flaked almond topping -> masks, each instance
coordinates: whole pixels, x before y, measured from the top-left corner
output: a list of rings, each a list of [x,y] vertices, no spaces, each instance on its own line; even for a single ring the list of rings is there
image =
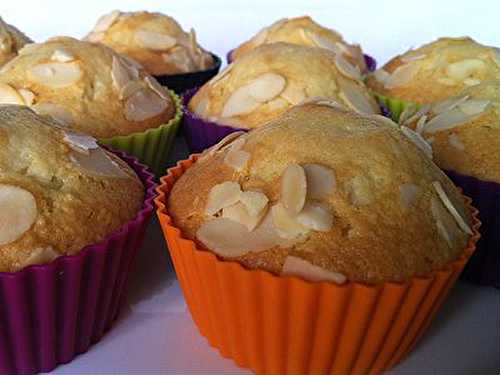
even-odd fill
[[[465,150],[465,146],[464,145],[457,134],[452,133],[452,134],[449,135],[448,140],[449,145],[461,151]]]
[[[268,200],[267,196],[263,193],[258,191],[245,191],[240,194],[240,201],[244,206],[249,214],[249,215],[254,216],[258,216],[262,214],[265,210],[268,204]]]
[[[336,40],[335,45],[340,53],[343,54],[347,55],[349,57],[353,57],[353,58],[357,57],[355,53],[351,50],[355,48],[352,48],[339,41],[337,41]]]
[[[474,74],[481,71],[485,69],[486,65],[483,60],[477,59],[472,58],[470,59],[466,59],[456,62],[448,64],[446,68],[446,74],[451,78],[457,81],[462,81]]]
[[[224,164],[232,168],[238,172],[244,169],[248,162],[250,158],[250,154],[242,149],[242,148],[246,141],[244,138],[237,138],[229,147],[229,149],[224,158]]]
[[[116,56],[113,56],[112,60],[111,75],[114,87],[119,91],[128,83],[131,81],[131,77],[130,77],[128,69],[124,65],[121,59]]]
[[[306,97],[304,90],[302,88],[296,87],[290,84],[286,86],[286,89],[281,93],[281,97],[283,98],[291,104],[296,105],[302,102]]]
[[[234,65],[235,64],[231,63],[223,70],[209,81],[209,84],[213,86],[224,80],[224,79],[228,77],[229,73],[231,72],[234,67]]]
[[[226,147],[231,145],[232,143],[233,142],[241,136],[245,134],[247,134],[243,131],[238,131],[229,134],[216,144],[209,149],[209,153],[213,154],[214,153],[219,151],[223,151]]]
[[[424,130],[424,128],[426,124],[427,118],[428,118],[427,115],[422,115],[424,116],[420,117],[416,124],[415,130],[418,134],[422,134]]]
[[[307,192],[307,182],[304,169],[299,164],[289,164],[282,175],[281,182],[281,193],[280,200],[285,208],[293,215],[298,214],[304,206]]]
[[[306,98],[299,104],[303,105],[308,104],[314,104],[316,105],[328,107],[336,109],[340,109],[345,110],[345,106],[344,106],[337,102],[332,99],[329,99],[321,97],[314,97],[310,98]]]
[[[376,110],[377,106],[373,99],[368,97],[368,93],[363,91],[361,87],[357,84],[351,81],[339,78],[339,85],[341,89],[341,93],[339,95],[346,103],[348,106],[357,112],[365,114],[375,114],[379,111]]]
[[[404,124],[404,125],[413,123],[415,121],[425,115],[430,111],[431,107],[431,105],[429,104],[424,104],[426,105],[422,105],[414,114],[410,116],[403,122],[400,123]]]
[[[151,31],[143,30],[139,30],[135,32],[135,41],[143,47],[148,49],[160,51],[167,50],[173,47],[177,44],[176,38],[166,34]]]
[[[72,62],[68,63],[50,62],[52,63],[45,63],[36,65],[29,69],[29,73],[33,80],[40,84],[54,88],[63,88],[72,85],[78,81],[82,75],[82,72],[77,63]]]
[[[375,70],[373,73],[374,78],[379,82],[385,86],[385,84],[389,78],[390,77],[390,73],[389,73],[385,70],[382,68]]]
[[[22,88],[18,90],[18,92],[21,96],[23,98],[24,102],[27,106],[31,106],[34,103],[35,99],[35,94],[31,91],[27,89]]]
[[[353,205],[358,207],[367,205],[372,203],[374,199],[372,190],[371,190],[369,181],[366,177],[362,176],[355,176],[345,184],[345,190],[347,191],[350,200]]]
[[[127,99],[138,91],[142,90],[145,87],[138,81],[128,81],[120,90],[118,96],[120,100],[125,100]]]
[[[490,103],[492,103],[488,100],[468,100],[458,105],[458,106],[462,112],[463,112],[467,115],[472,116],[477,115],[485,111]]]
[[[470,235],[472,235],[472,232],[469,226],[459,213],[450,200],[447,195],[439,181],[434,181],[432,184],[439,197],[444,205],[450,213],[454,218],[461,230]]]
[[[307,187],[307,198],[312,199],[317,199],[321,200],[326,199],[333,193],[336,183],[334,171],[329,168],[323,166],[318,164],[305,164],[303,167],[306,175]]]
[[[77,152],[73,152],[70,156],[70,160],[81,170],[89,174],[102,177],[117,178],[128,178],[129,176],[103,149],[99,148],[89,149],[88,154]]]
[[[62,48],[58,48],[52,54],[50,59],[53,61],[64,63],[69,62],[75,60],[75,57],[68,51]]]
[[[22,97],[18,92],[18,91],[9,85],[4,83],[0,83],[0,104],[13,104],[24,105],[25,103]]]
[[[208,110],[210,105],[209,99],[207,97],[203,97],[196,105],[194,109],[194,113],[203,118],[203,117],[207,117]]]
[[[465,95],[459,98],[453,98],[442,101],[437,103],[433,105],[431,110],[435,114],[440,114],[448,111],[452,109],[461,104],[469,99],[469,95]]]
[[[426,54],[422,53],[418,51],[414,51],[410,50],[400,57],[400,60],[405,63],[420,60],[426,57]]]
[[[274,73],[266,73],[261,75],[244,87],[247,87],[249,95],[259,102],[266,102],[271,100],[280,94],[284,89],[286,85],[286,81],[284,77],[278,74]]]
[[[338,52],[338,48],[335,43],[326,38],[322,37],[322,36],[312,32],[309,30],[304,30],[304,32],[315,45],[322,48],[332,50],[330,51]]]
[[[431,159],[433,158],[433,151],[431,146],[420,134],[405,126],[401,126],[401,130],[410,141],[414,143],[417,147],[423,151],[425,155]]]
[[[409,118],[413,116],[416,113],[417,109],[417,105],[415,104],[408,104],[403,110],[400,115],[398,121],[401,124],[405,124]]]
[[[446,130],[451,129],[455,127],[463,125],[472,120],[478,115],[468,115],[462,111],[460,106],[454,108],[451,110],[440,114],[434,117],[428,121],[425,127],[425,133],[433,133]]]
[[[210,216],[217,214],[221,210],[226,207],[230,206],[236,203],[240,200],[241,189],[239,184],[236,182],[229,181],[213,186],[208,196],[206,205],[205,210],[205,214]]]
[[[128,98],[125,103],[125,109],[124,113],[127,120],[137,122],[143,121],[158,115],[164,112],[168,106],[168,102],[157,95],[149,89],[144,88],[144,89],[137,91]]]
[[[452,249],[453,245],[450,234],[449,234],[447,229],[443,222],[442,217],[442,209],[440,204],[436,197],[432,197],[431,200],[431,212],[436,222],[436,225],[439,235],[444,238],[449,247]]]
[[[276,111],[288,108],[290,105],[290,104],[287,100],[278,97],[266,103],[267,105],[268,110],[272,111]]]
[[[383,115],[377,114],[372,114],[374,115],[370,115],[370,117],[380,123],[382,123],[387,126],[392,128],[396,128],[399,129],[399,127],[397,123],[396,123],[391,119]]]
[[[162,98],[165,99],[169,99],[169,95],[167,91],[164,87],[159,84],[157,80],[150,76],[145,76],[145,81],[150,89],[152,90]]]
[[[50,246],[46,247],[39,247],[32,250],[30,256],[21,263],[21,267],[27,267],[33,265],[38,265],[50,263],[61,255],[57,252]]]
[[[65,133],[63,140],[74,150],[78,152],[83,153],[88,155],[92,149],[95,149],[99,147],[96,139],[90,136],[82,134],[72,133]]]
[[[222,217],[239,223],[243,225],[250,231],[254,230],[260,222],[266,213],[263,209],[258,215],[251,215],[244,204],[242,202],[238,202],[230,206],[223,208],[222,213]]]
[[[35,104],[31,107],[37,114],[50,116],[59,122],[62,126],[69,126],[73,124],[74,120],[72,113],[67,109],[61,105],[48,102],[43,102]]]
[[[298,222],[296,216],[292,215],[281,203],[278,203],[271,208],[271,213],[274,225],[279,236],[285,239],[295,239],[307,233],[310,230]]]
[[[481,80],[473,78],[467,78],[463,80],[463,83],[467,86],[473,86],[477,85],[481,83]]]
[[[252,42],[256,45],[261,45],[265,43],[269,32],[268,28],[266,27],[261,30],[252,38]]]
[[[0,245],[4,245],[15,241],[21,237],[25,232],[29,230],[35,221],[38,215],[38,211],[36,201],[32,193],[19,187],[11,185],[0,184]]]
[[[121,12],[117,10],[113,10],[113,11],[100,17],[97,22],[93,30],[93,31],[98,33],[107,31],[114,23],[118,18],[120,16]]]
[[[307,261],[298,257],[291,256],[289,255],[285,260],[281,274],[283,276],[293,276],[300,277],[308,281],[317,282],[327,281],[339,284],[345,283],[347,279],[343,274],[336,272],[326,270]]]
[[[410,82],[413,78],[418,72],[420,68],[419,64],[412,63],[407,63],[398,67],[393,71],[385,82],[384,86],[386,89],[390,89],[403,86]]]
[[[344,58],[339,54],[338,53],[335,57],[335,64],[340,73],[349,78],[351,78],[357,80],[361,80],[361,73],[358,67],[355,66],[350,63]]]
[[[233,92],[229,98],[224,105],[221,114],[221,118],[229,118],[250,113],[262,104],[254,98],[255,97],[250,96],[246,85]]]
[[[405,183],[401,185],[400,185],[399,189],[400,195],[400,200],[402,207],[406,210],[414,206],[416,201],[417,194],[420,190],[419,187],[414,184],[410,183]]]
[[[305,227],[312,230],[325,232],[330,230],[333,226],[333,216],[327,208],[321,205],[313,203],[308,202],[297,216],[296,221]]]
[[[105,33],[103,32],[93,32],[95,31],[91,32],[84,38],[84,40],[95,43],[101,42],[104,38],[105,37]]]

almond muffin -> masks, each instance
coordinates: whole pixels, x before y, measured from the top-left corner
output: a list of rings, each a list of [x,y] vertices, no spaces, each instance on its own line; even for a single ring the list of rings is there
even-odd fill
[[[30,39],[15,27],[3,21],[3,20],[0,16],[0,66],[4,65],[7,62],[17,55],[18,52],[25,44],[32,43],[32,40]]]
[[[324,48],[331,50],[336,53],[341,55],[353,65],[357,66],[360,71],[364,73],[367,69],[364,57],[360,46],[347,43],[339,33],[334,30],[324,27],[317,23],[310,16],[304,16],[293,18],[284,18],[261,30],[253,37],[236,48],[231,54],[231,58],[235,60],[259,46],[265,44],[280,42]]]
[[[75,254],[87,245],[100,241],[135,216],[142,205],[145,189],[132,169],[119,158],[99,147],[92,137],[68,131],[48,116],[41,116],[24,106],[0,105],[0,272],[13,272],[30,265],[47,263],[60,256]]]
[[[415,103],[427,103],[439,101],[458,94],[465,88],[479,84],[483,81],[500,78],[500,49],[483,45],[468,37],[463,38],[442,38],[413,50],[408,51],[390,60],[385,66],[371,74],[367,81],[367,85],[377,93],[387,97]]]
[[[202,71],[212,67],[214,63],[212,55],[206,51],[197,43],[195,30],[191,29],[187,34],[173,18],[160,13],[140,12],[121,12],[116,10],[101,17],[97,22],[94,28],[85,38],[90,41],[103,43],[118,52],[132,58],[142,64],[149,73],[156,76]]]
[[[176,110],[174,102],[168,91],[164,88],[137,63],[116,53],[105,45],[81,41],[68,37],[55,37],[43,43],[29,44],[19,51],[19,55],[4,66],[0,72],[0,103],[18,104],[30,106],[37,113],[51,115],[64,125],[98,138],[105,138],[127,135],[158,127],[174,117]]]
[[[391,281],[404,281],[416,275],[424,275],[457,259],[465,248],[471,234],[471,213],[467,210],[462,196],[453,184],[415,144],[389,120],[377,115],[360,115],[329,101],[315,101],[294,107],[267,125],[246,133],[234,134],[209,150],[177,180],[168,197],[168,210],[174,225],[180,229],[183,237],[194,241],[223,258],[237,261],[249,268],[266,270],[279,275],[297,275],[313,281],[327,280],[342,284],[345,280],[372,283]]]
[[[244,128],[256,128],[275,118],[292,106],[312,97],[328,97],[356,111],[370,114],[379,113],[378,105],[364,85],[360,70],[340,55],[326,49],[279,42],[261,46],[249,52],[230,65],[201,88],[190,101],[188,106],[189,110],[201,118],[222,124]]]

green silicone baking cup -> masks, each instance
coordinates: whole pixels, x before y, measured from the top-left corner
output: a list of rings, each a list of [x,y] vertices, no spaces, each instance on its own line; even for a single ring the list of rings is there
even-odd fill
[[[386,107],[390,111],[390,115],[393,121],[397,123],[401,114],[407,107],[412,105],[416,105],[417,109],[422,105],[416,103],[403,101],[399,99],[389,97],[373,92],[373,94],[380,104]]]
[[[181,99],[172,90],[168,90],[174,102],[176,110],[175,115],[170,121],[155,128],[148,129],[143,132],[134,133],[129,135],[112,137],[111,138],[99,139],[100,143],[125,152],[138,158],[139,161],[149,166],[156,175],[158,177],[164,174],[167,166],[168,156],[180,124],[182,116],[182,106]]]

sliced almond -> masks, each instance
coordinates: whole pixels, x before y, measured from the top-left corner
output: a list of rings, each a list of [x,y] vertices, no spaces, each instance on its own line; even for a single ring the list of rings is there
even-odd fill
[[[426,104],[424,105],[423,105],[412,115],[408,117],[405,121],[401,122],[402,124],[407,125],[405,124],[410,124],[416,121],[429,112],[431,108],[431,106],[430,104]]]
[[[362,176],[355,176],[345,184],[345,190],[347,191],[350,200],[353,205],[358,207],[368,205],[372,203],[374,199],[373,193],[371,189],[369,181],[366,177]]]
[[[86,41],[92,42],[95,43],[101,42],[104,38],[105,37],[105,33],[103,32],[91,32],[83,39]]]
[[[40,84],[54,88],[62,88],[70,86],[76,83],[82,77],[82,72],[78,64],[73,62],[67,63],[52,62],[50,63],[45,63],[36,65],[29,69],[29,73],[33,80]]]
[[[219,151],[222,151],[232,144],[232,142],[233,142],[241,136],[247,133],[243,131],[238,131],[229,134],[216,144],[209,149],[209,153],[211,154],[215,153]]]
[[[227,78],[234,67],[234,64],[231,63],[223,70],[209,81],[209,83],[212,87],[220,82],[221,82]]]
[[[75,152],[70,155],[70,160],[80,169],[86,173],[100,177],[117,178],[128,178],[129,176],[103,149],[99,148],[89,149],[89,153],[85,154],[80,152]]]
[[[242,202],[238,202],[230,206],[223,208],[222,213],[222,217],[239,223],[243,225],[250,231],[254,230],[266,213],[263,209],[258,215],[251,215],[244,204]]]
[[[342,74],[348,78],[351,78],[357,80],[362,80],[361,73],[358,67],[353,65],[350,63],[344,58],[339,54],[338,53],[335,57],[335,65],[341,74]]]
[[[284,89],[286,85],[286,81],[284,77],[278,74],[274,73],[266,73],[261,75],[255,79],[247,85],[246,85],[249,95],[259,102],[265,102],[269,101],[279,95]]]
[[[468,115],[459,108],[453,108],[452,110],[442,113],[433,118],[429,121],[427,123],[424,131],[427,133],[433,133],[450,129],[463,125],[475,118],[478,115]]]
[[[439,197],[444,205],[448,210],[455,220],[457,224],[461,229],[461,230],[470,235],[472,235],[472,232],[469,226],[454,206],[448,197],[441,184],[439,181],[434,181],[432,184]]]
[[[325,232],[330,230],[333,226],[333,216],[329,210],[325,207],[321,205],[313,203],[308,202],[297,216],[296,221],[305,227],[316,231],[320,231]]]
[[[414,115],[417,111],[417,105],[415,104],[409,104],[404,108],[399,117],[398,122],[401,124],[408,122],[407,120]]]
[[[390,89],[398,87],[404,86],[410,82],[420,69],[420,65],[413,63],[407,63],[399,66],[393,71],[385,82],[384,86],[386,89]]]
[[[240,194],[240,200],[246,209],[250,216],[258,216],[264,213],[268,203],[268,198],[264,193],[257,191],[245,191]]]
[[[452,109],[461,104],[469,99],[469,95],[465,95],[459,98],[451,98],[437,103],[433,105],[431,109],[434,114],[440,114],[448,111]]]
[[[96,149],[99,147],[96,139],[90,136],[82,134],[75,133],[71,133],[67,132],[64,136],[63,140],[74,150],[78,152],[83,153],[88,155],[90,152],[90,150]]]
[[[417,122],[415,127],[415,131],[419,134],[422,134],[424,130],[428,116],[427,118],[427,115],[423,115]]]
[[[125,100],[137,92],[141,90],[143,90],[144,86],[138,81],[128,81],[121,89],[118,96],[120,100]]]
[[[121,12],[117,10],[113,10],[113,11],[100,17],[95,26],[93,30],[93,31],[98,33],[107,31],[116,21],[121,14]]]
[[[145,76],[145,81],[150,89],[152,90],[162,98],[165,99],[169,99],[170,97],[168,91],[163,86],[159,84],[157,80],[150,76]]]
[[[400,203],[404,210],[407,210],[415,205],[417,194],[420,190],[418,186],[414,184],[410,183],[405,183],[401,185],[400,185],[399,189],[400,197]]]
[[[331,196],[334,190],[336,183],[335,174],[333,170],[324,166],[317,164],[305,164],[303,167],[306,175],[307,187],[307,198],[312,199],[317,199],[321,200],[326,199]]]
[[[420,60],[426,57],[427,55],[418,51],[416,51],[410,50],[401,56],[400,59],[402,62],[406,63],[414,61]]]
[[[283,276],[293,276],[300,277],[306,280],[314,282],[321,282],[326,281],[333,282],[337,284],[342,284],[346,282],[347,278],[343,274],[336,272],[326,270],[307,261],[300,258],[288,255],[285,260],[281,274]]]
[[[472,86],[479,85],[481,82],[481,80],[473,78],[467,78],[463,80],[463,83],[467,86]]]
[[[374,78],[379,82],[385,86],[386,83],[390,76],[390,73],[389,73],[385,70],[382,68],[375,70],[373,73]]]
[[[121,59],[120,60],[117,56],[113,56],[112,60],[111,73],[113,84],[116,90],[121,91],[125,85],[127,85],[131,80],[128,69],[126,68]]]
[[[224,208],[232,205],[236,203],[240,200],[241,189],[239,183],[231,181],[227,181],[217,185],[213,186],[208,196],[206,205],[205,210],[205,215],[214,215]]]
[[[425,155],[431,159],[433,158],[433,151],[431,146],[420,134],[405,126],[401,126],[401,130],[410,141],[414,143],[417,147],[423,151]]]
[[[306,97],[306,95],[303,89],[295,86],[291,84],[288,84],[285,90],[281,93],[281,97],[283,98],[291,104],[296,105],[302,102]]]
[[[247,114],[251,112],[261,105],[261,103],[251,96],[248,91],[247,86],[243,86],[233,92],[229,98],[224,105],[221,114],[221,118],[230,118],[236,116]]]
[[[75,57],[68,51],[62,48],[59,48],[55,50],[51,56],[51,60],[53,61],[65,63],[68,62],[75,60]]]
[[[462,81],[474,74],[483,70],[486,68],[486,64],[481,59],[470,58],[472,59],[466,59],[452,63],[448,64],[446,68],[446,74],[451,78],[457,81]]]
[[[34,223],[38,215],[38,211],[36,201],[32,193],[22,188],[12,185],[0,184],[0,245],[10,244],[20,238],[23,234],[29,230]]]
[[[22,88],[18,90],[18,92],[23,99],[24,103],[28,106],[30,106],[34,103],[35,99],[35,94],[31,91],[27,89]]]
[[[289,164],[285,170],[281,178],[281,193],[280,200],[285,208],[293,215],[298,214],[304,206],[307,192],[307,182],[304,169],[299,164]]]
[[[173,47],[177,44],[177,39],[169,35],[162,33],[144,30],[139,30],[135,32],[135,39],[142,47],[153,50],[162,51],[167,50]]]
[[[127,120],[137,122],[143,121],[163,113],[168,108],[168,102],[157,95],[152,91],[148,89],[144,89],[137,91],[128,98],[125,103],[125,116]]]
[[[22,97],[18,92],[18,91],[9,85],[4,83],[0,83],[0,104],[13,104],[24,105],[25,103]]]
[[[375,102],[367,96],[369,92],[365,91],[357,84],[348,80],[343,79],[339,79],[339,85],[341,89],[341,93],[339,95],[346,103],[350,108],[359,113],[368,114],[374,114],[378,113]]]
[[[285,239],[295,239],[305,234],[310,230],[298,222],[296,216],[291,215],[289,211],[280,203],[278,203],[271,208],[271,212],[274,225],[279,236]]]
[[[62,126],[71,126],[74,122],[74,118],[71,112],[66,108],[58,104],[47,102],[43,102],[35,104],[31,107],[37,114],[50,116],[59,122]]]
[[[33,265],[38,265],[47,264],[51,262],[57,258],[62,255],[57,252],[50,246],[46,247],[39,247],[31,251],[30,256],[21,263],[21,267],[27,267]]]
[[[462,112],[469,116],[474,116],[479,114],[485,111],[491,102],[490,100],[468,100],[459,104],[458,106]]]
[[[456,134],[453,133],[448,136],[448,144],[452,147],[456,148],[458,150],[463,151],[465,150],[465,146],[464,145],[457,134]]]
[[[224,158],[224,163],[238,172],[243,170],[246,166],[250,158],[250,154],[242,149],[243,146],[246,142],[244,138],[237,138],[229,147],[229,149]]]

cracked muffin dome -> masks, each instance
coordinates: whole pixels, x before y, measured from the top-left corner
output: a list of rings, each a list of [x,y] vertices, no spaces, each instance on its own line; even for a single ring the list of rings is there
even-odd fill
[[[394,58],[383,67],[377,70],[368,77],[367,85],[380,94],[390,97],[416,103],[428,103],[442,100],[458,94],[467,87],[476,85],[484,81],[500,78],[500,49],[480,44],[470,38],[463,38],[442,38],[414,50],[410,50]]]
[[[211,68],[214,63],[213,57],[198,44],[194,28],[187,34],[173,18],[160,13],[140,12],[121,12],[116,10],[101,17],[93,29],[85,38],[90,41],[103,43],[118,52],[134,59],[144,66],[149,73],[155,75],[169,75],[201,71]]]
[[[105,138],[141,132],[168,122],[175,114],[175,105],[169,93],[137,63],[114,52],[104,45],[81,41],[67,37],[55,37],[44,43],[26,45],[20,52],[18,56],[5,65],[0,71],[0,103],[27,105],[38,113],[51,115],[63,124],[75,130],[100,138]]]
[[[0,105],[0,272],[13,272],[30,265],[47,263],[60,256],[77,254],[84,246],[98,242],[133,218],[141,207],[144,193],[142,184],[131,168],[120,159],[97,146],[95,139],[85,135],[70,132],[60,127],[51,117],[38,115],[25,106],[12,106]]]
[[[4,22],[0,16],[0,66],[4,65],[7,62],[16,56],[18,52],[24,45],[33,42],[29,38],[16,28],[13,26]]]
[[[500,157],[498,153],[500,146],[500,80],[492,80],[466,89],[456,96],[440,102],[423,106],[418,110],[414,107],[410,107],[402,113],[400,121],[402,125],[410,127],[422,135],[432,146],[435,161],[442,169],[455,171],[461,174],[488,181],[500,182]]]
[[[189,109],[199,117],[227,125],[231,125],[242,128],[256,128],[275,118],[292,106],[312,97],[328,97],[356,111],[373,114],[379,112],[379,107],[364,85],[359,69],[337,54],[325,49],[282,43],[265,44],[244,55],[204,85],[193,97],[189,103]]]
[[[360,115],[344,109],[331,101],[318,101],[294,107],[273,122],[249,133],[234,133],[209,150],[178,179],[168,198],[168,213],[185,238],[191,239],[223,258],[237,261],[250,268],[267,270],[280,275],[297,275],[313,281],[326,280],[341,283],[348,280],[372,283],[405,280],[415,275],[423,275],[456,259],[464,249],[469,239],[471,217],[458,190],[427,156],[389,120],[377,115]]]
[[[366,72],[367,68],[360,45],[348,44],[339,33],[334,30],[324,27],[317,23],[310,16],[303,16],[294,18],[284,18],[261,30],[253,37],[236,48],[231,54],[231,58],[235,60],[252,50],[261,45],[270,43],[283,42],[300,45],[324,48],[331,50],[336,53],[341,55],[362,72]]]

